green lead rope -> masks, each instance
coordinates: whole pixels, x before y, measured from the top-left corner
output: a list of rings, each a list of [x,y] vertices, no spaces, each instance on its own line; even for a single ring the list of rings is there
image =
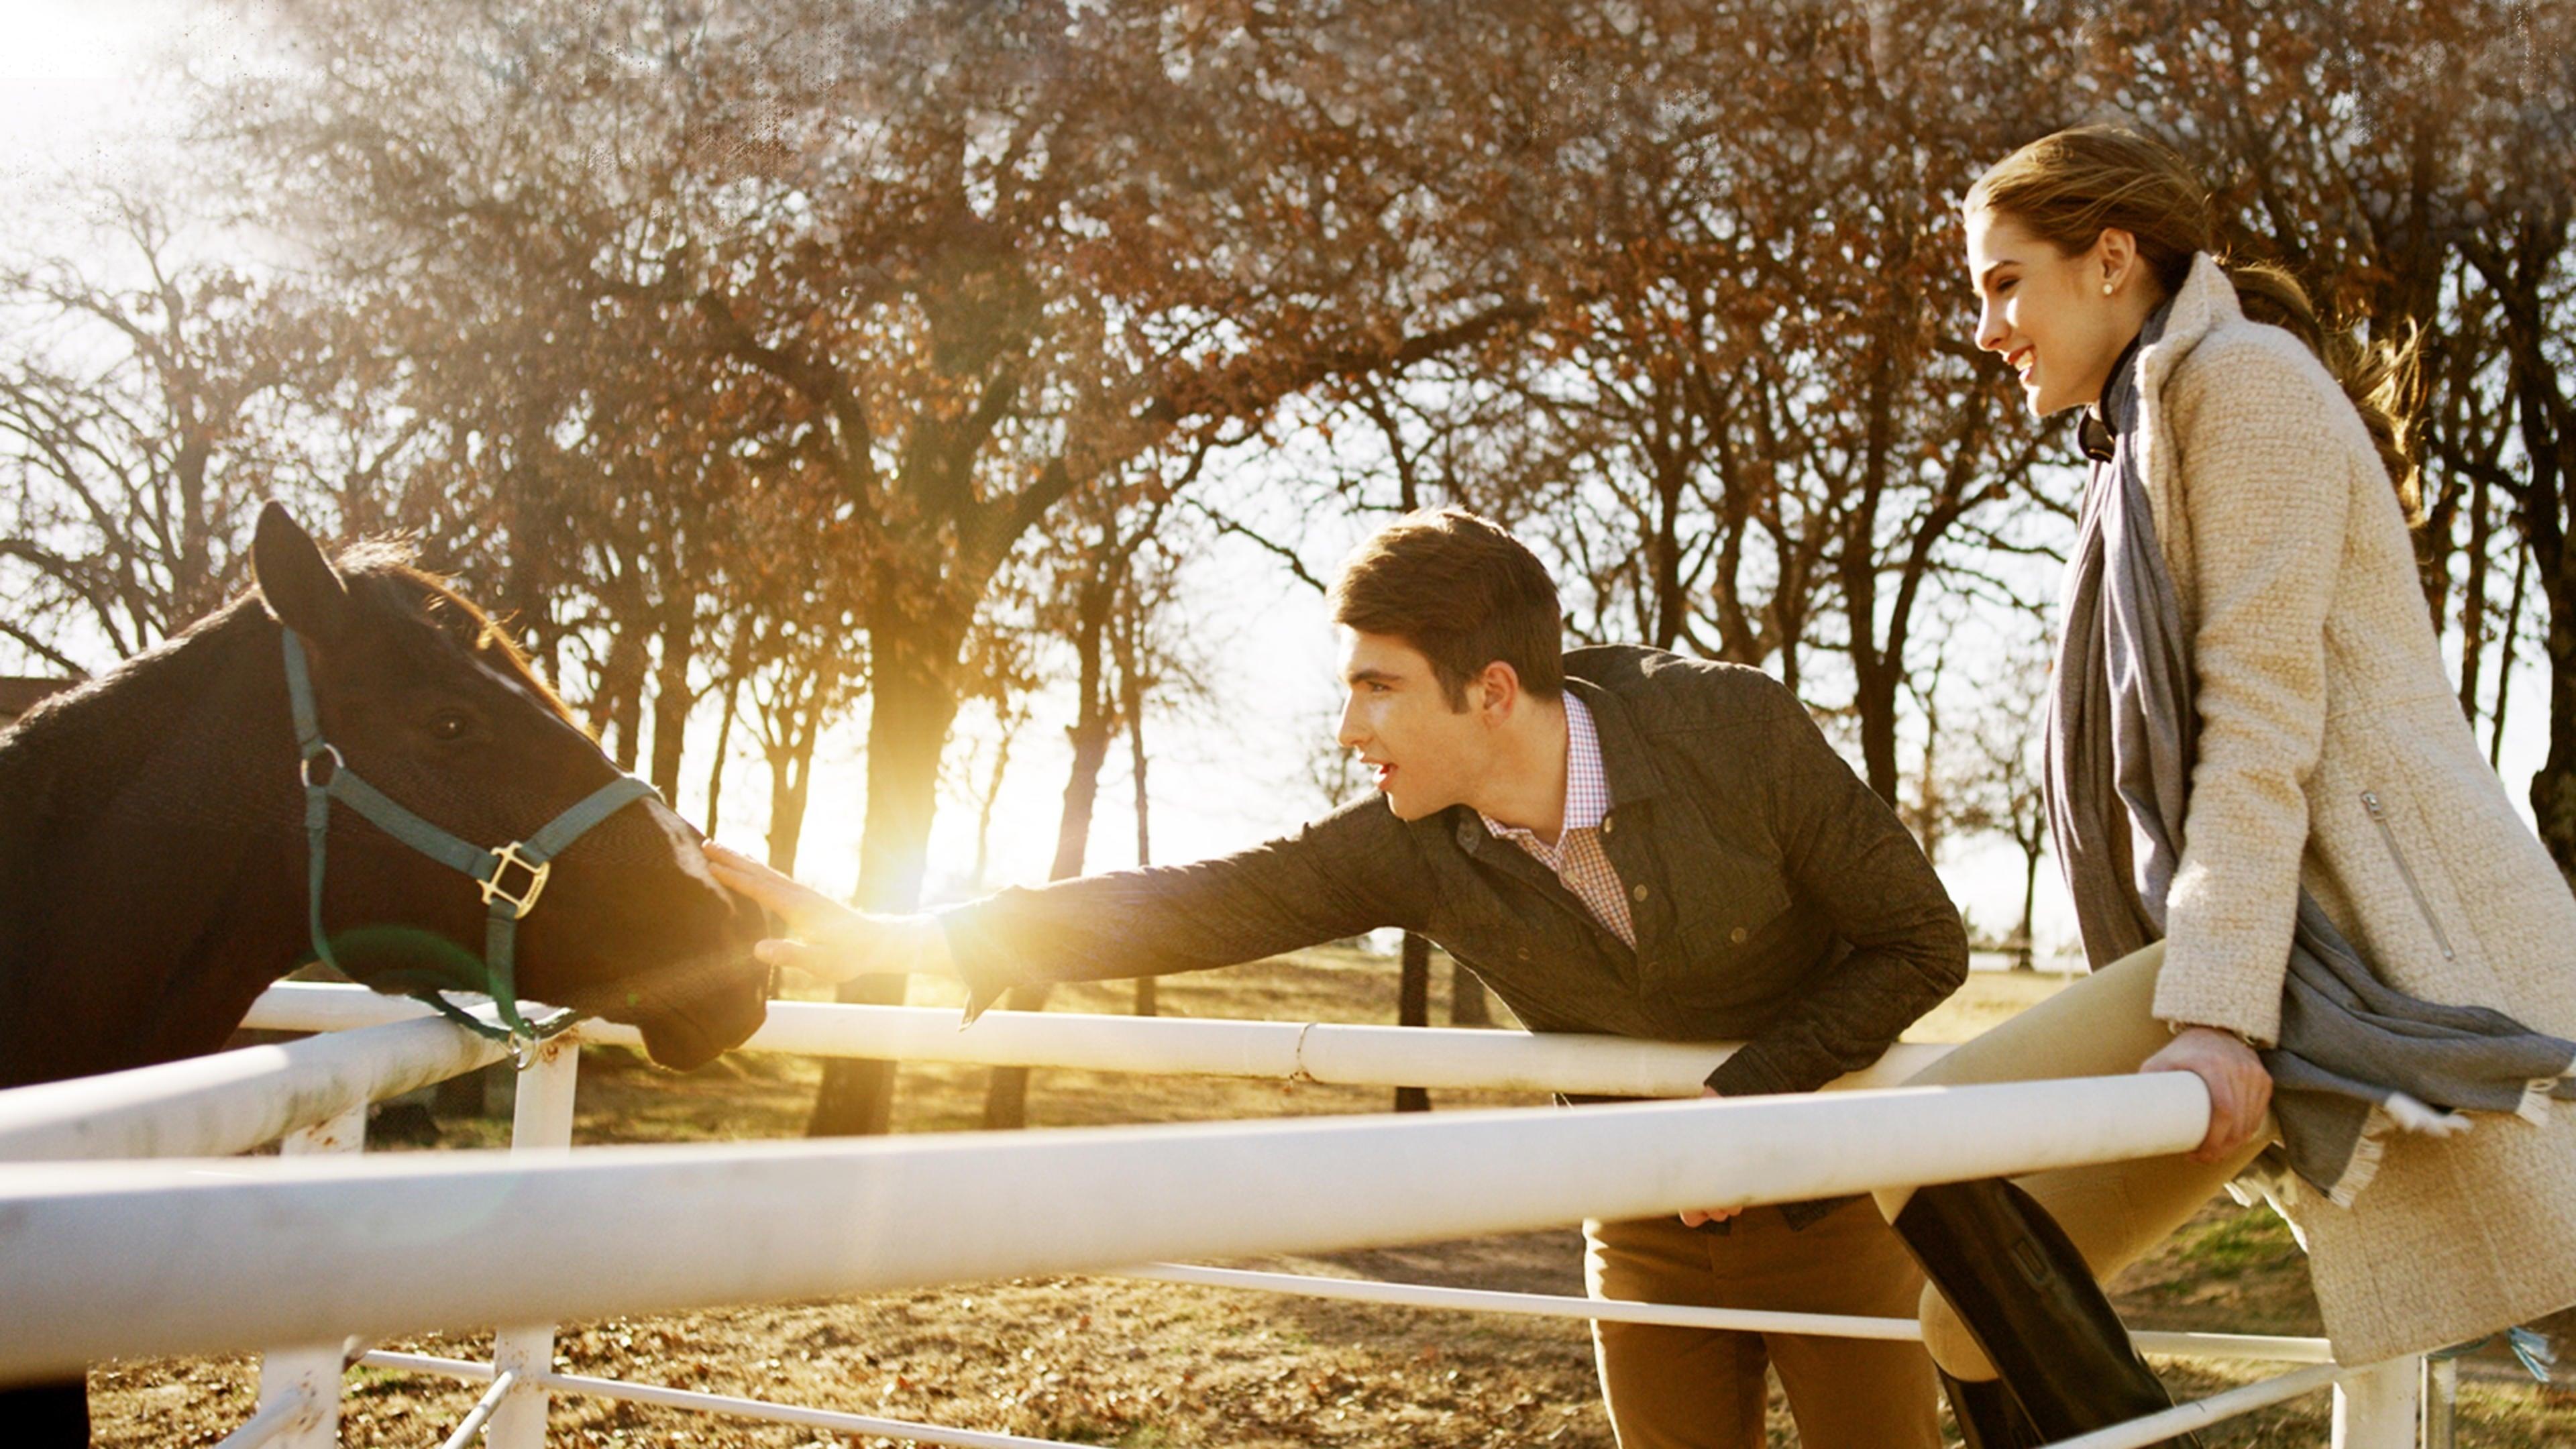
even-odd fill
[[[308,845],[308,923],[316,958],[347,975],[332,950],[321,920],[331,802],[338,801],[403,844],[477,882],[487,903],[482,983],[461,983],[448,989],[481,989],[494,1003],[500,1026],[464,1011],[431,986],[406,993],[479,1036],[511,1045],[514,1050],[555,1037],[575,1024],[580,1014],[568,1008],[532,1024],[520,1012],[515,989],[515,938],[517,922],[534,909],[552,860],[581,836],[627,805],[657,793],[646,782],[624,773],[566,810],[524,841],[495,850],[480,847],[434,825],[376,790],[347,768],[338,751],[322,737],[304,647],[294,630],[283,630],[285,671],[300,754]],[[527,885],[515,893],[503,873],[514,870],[524,873]]]

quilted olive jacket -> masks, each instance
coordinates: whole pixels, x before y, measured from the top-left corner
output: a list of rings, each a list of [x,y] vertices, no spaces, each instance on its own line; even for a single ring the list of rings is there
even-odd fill
[[[1475,812],[1462,806],[1407,824],[1375,795],[1281,839],[1218,860],[1089,876],[994,896],[944,914],[952,951],[979,1007],[1012,984],[1123,978],[1227,965],[1391,926],[1422,932],[1485,980],[1531,1030],[1748,1043],[1707,1079],[1723,1094],[1805,1092],[1875,1061],[1904,1028],[1963,982],[1967,953],[1961,918],[1917,845],[1886,805],[1851,772],[1786,687],[1757,670],[1633,647],[1599,647],[1567,654],[1568,684],[1593,711],[1612,797],[1602,844],[1629,892],[1638,945],[1631,950],[1525,851],[1489,836]]]

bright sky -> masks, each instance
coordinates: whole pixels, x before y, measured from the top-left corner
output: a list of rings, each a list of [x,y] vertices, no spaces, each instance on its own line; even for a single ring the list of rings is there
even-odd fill
[[[1165,862],[1227,852],[1292,827],[1325,807],[1306,767],[1337,706],[1333,645],[1320,600],[1250,544],[1226,539],[1199,562],[1186,608],[1191,627],[1211,643],[1213,699],[1182,718],[1149,719],[1155,856]],[[251,33],[192,0],[11,0],[0,61],[0,178],[14,199],[0,228],[0,247],[32,240],[46,250],[79,254],[81,216],[77,182],[130,175],[177,118],[175,99],[146,82],[155,53],[174,46],[201,68],[244,63]],[[1070,753],[1062,732],[1072,708],[1059,690],[1021,734],[996,812],[988,886],[1039,881],[1050,861]],[[855,879],[864,782],[855,723],[828,738],[818,760],[799,874],[837,892]],[[1954,894],[1980,925],[2000,929],[2018,918],[2021,866],[2017,853],[2002,843],[1959,841],[1939,864]],[[2547,677],[2536,650],[2524,650],[2502,765],[2509,792],[2528,816],[2525,787],[2546,751]],[[1095,870],[1134,862],[1134,829],[1123,741],[1104,774],[1089,859]],[[934,897],[964,894],[974,852],[974,804],[955,793],[945,799],[931,848]],[[767,821],[767,771],[746,750],[729,767],[718,834],[756,851]],[[713,720],[697,721],[680,807],[702,817]],[[2044,947],[2072,934],[2051,863],[2043,866],[2039,934]],[[1358,524],[1334,519],[1304,543],[1309,568],[1327,567],[1357,535]],[[952,758],[989,761],[992,742],[988,716],[969,710]]]
[[[111,132],[140,116],[146,97],[145,66],[157,46],[188,33],[193,9],[185,0],[14,0],[7,21],[8,45],[0,50],[0,143],[11,180],[44,179],[45,163],[116,163]]]

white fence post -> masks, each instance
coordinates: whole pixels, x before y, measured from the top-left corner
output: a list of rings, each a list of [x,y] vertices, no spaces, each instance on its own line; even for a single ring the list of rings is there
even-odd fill
[[[279,1449],[337,1449],[340,1399],[343,1378],[345,1345],[336,1341],[330,1344],[269,1351],[261,1360],[258,1402],[263,1409],[287,1394],[303,1394],[306,1407],[267,1442]],[[367,1107],[363,1102],[319,1124],[288,1134],[279,1143],[282,1156],[332,1153],[355,1153],[363,1150]]]
[[[517,1073],[512,1151],[568,1151],[571,1140],[579,1047],[568,1037],[559,1037],[538,1046]],[[544,1443],[549,1394],[532,1379],[552,1372],[553,1324],[505,1328],[496,1336],[495,1373],[516,1373],[518,1380],[489,1419],[486,1440],[491,1449],[539,1449]]]
[[[2419,1425],[2418,1406],[2424,1364],[2420,1355],[2387,1360],[2339,1381],[2334,1392],[2331,1449],[2415,1449]]]
[[[2421,1427],[2421,1449],[2456,1449],[2457,1358],[2449,1355],[2423,1359],[2423,1393]]]

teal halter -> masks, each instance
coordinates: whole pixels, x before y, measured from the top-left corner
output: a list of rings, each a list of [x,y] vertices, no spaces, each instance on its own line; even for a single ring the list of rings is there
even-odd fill
[[[340,970],[321,921],[331,802],[337,800],[404,845],[473,879],[487,907],[483,989],[495,1003],[501,1026],[466,1013],[430,986],[407,993],[480,1036],[509,1044],[517,1054],[572,1027],[580,1014],[568,1009],[532,1024],[519,1011],[513,980],[516,924],[533,910],[549,878],[553,858],[622,807],[656,793],[646,782],[624,773],[558,815],[526,840],[484,850],[428,822],[359,779],[321,734],[304,648],[296,632],[283,629],[285,671],[300,754],[309,863],[308,918],[315,957]]]

